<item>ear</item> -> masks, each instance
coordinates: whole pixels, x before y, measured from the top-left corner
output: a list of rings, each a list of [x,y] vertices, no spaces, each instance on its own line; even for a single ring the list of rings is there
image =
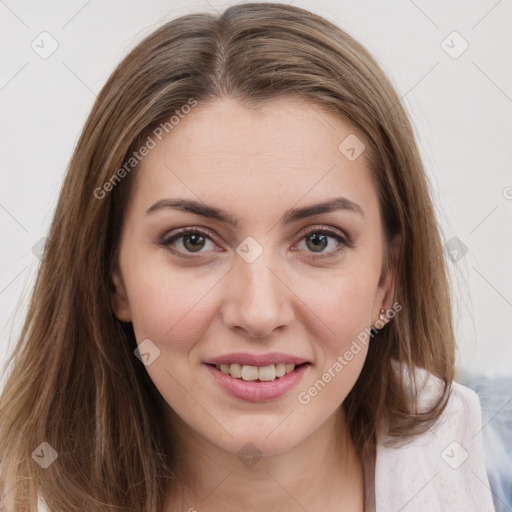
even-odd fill
[[[120,320],[124,322],[131,322],[131,312],[124,282],[118,266],[116,266],[111,275],[112,286],[111,299],[111,303],[115,316]]]
[[[394,238],[391,244],[389,258],[390,256],[390,262],[386,274],[381,275],[374,305],[373,317],[374,321],[380,318],[380,313],[381,309],[385,309],[386,311],[392,308],[395,291],[395,285],[398,261],[400,252],[402,238],[401,234],[397,234]],[[385,318],[384,322],[387,323],[389,320]]]

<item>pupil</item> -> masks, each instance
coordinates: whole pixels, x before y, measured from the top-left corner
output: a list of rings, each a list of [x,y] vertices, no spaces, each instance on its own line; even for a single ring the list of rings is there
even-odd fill
[[[309,237],[309,239],[315,241],[312,243],[316,244],[321,238],[321,242],[322,246],[319,248],[321,249],[325,248],[327,246],[326,235],[320,234],[314,234]],[[320,246],[316,246],[317,248]]]
[[[189,249],[191,248],[193,252],[194,250],[194,244],[198,244],[198,239],[203,239],[203,244],[198,247],[196,245],[195,249],[201,249],[204,244],[204,238],[202,235],[192,234],[190,235],[189,235],[184,238],[185,246]],[[192,247],[188,246],[191,244],[186,244],[188,243],[186,242],[191,240],[192,242]]]

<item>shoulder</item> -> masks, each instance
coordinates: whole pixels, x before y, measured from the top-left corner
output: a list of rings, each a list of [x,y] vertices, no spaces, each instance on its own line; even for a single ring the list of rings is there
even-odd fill
[[[448,400],[445,408],[437,423],[433,428],[434,430],[439,429],[456,429],[462,426],[457,422],[457,418],[464,417],[465,422],[463,430],[467,432],[468,426],[467,422],[480,425],[481,421],[481,410],[478,395],[472,390],[454,381],[450,385],[450,391]],[[422,368],[416,368],[412,374],[406,366],[393,360],[392,364],[396,374],[402,373],[404,377],[404,382],[409,391],[413,391],[415,386],[418,395],[411,393],[411,400],[417,399],[416,407],[419,413],[426,411],[436,402],[443,391],[444,387],[444,382],[434,375]]]
[[[392,439],[382,432],[378,437],[375,473],[375,491],[377,512],[394,509],[406,511],[438,510],[488,512],[494,511],[483,455],[481,436],[481,413],[479,399],[475,392],[453,381],[445,409],[439,418],[427,432],[413,437],[400,446],[387,445]],[[429,404],[437,400],[444,387],[444,382],[423,369],[416,369],[412,375],[401,365],[395,364],[395,371],[404,372],[405,381],[410,387],[415,380],[418,391],[417,400],[417,411],[421,412],[428,408]]]

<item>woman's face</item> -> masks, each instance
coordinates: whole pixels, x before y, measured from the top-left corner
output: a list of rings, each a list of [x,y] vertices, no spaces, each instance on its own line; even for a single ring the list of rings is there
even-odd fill
[[[146,371],[165,400],[193,434],[228,452],[237,453],[248,443],[262,454],[277,454],[297,446],[333,417],[358,378],[367,353],[364,332],[378,320],[380,308],[391,307],[393,280],[391,273],[379,284],[383,257],[382,229],[377,196],[367,169],[361,134],[347,123],[297,98],[277,99],[253,111],[227,99],[200,104],[145,156],[136,175],[124,221],[113,303],[118,319],[132,323]],[[199,203],[192,211],[170,205],[170,201]],[[307,362],[281,378],[284,364]],[[315,211],[313,206],[338,200],[336,208]],[[221,370],[207,363],[225,363]],[[200,231],[183,235],[181,229]]]

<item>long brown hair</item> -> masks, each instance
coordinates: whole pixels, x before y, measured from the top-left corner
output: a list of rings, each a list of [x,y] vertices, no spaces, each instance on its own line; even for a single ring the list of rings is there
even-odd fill
[[[454,347],[449,286],[431,194],[408,117],[392,85],[366,49],[340,28],[305,10],[281,4],[253,3],[232,6],[219,16],[193,13],[166,23],[150,35],[123,59],[98,95],[73,154],[62,187],[24,326],[14,350],[4,368],[12,366],[0,399],[0,487],[3,497],[1,511],[35,511],[38,489],[51,509],[71,511],[161,511],[166,494],[174,486],[172,440],[163,420],[165,403],[135,355],[136,342],[132,326],[118,321],[111,308],[111,272],[116,264],[120,228],[131,179],[138,166],[125,166],[152,132],[184,105],[227,96],[252,107],[282,95],[299,95],[323,110],[343,116],[364,134],[383,221],[386,252],[383,271],[396,264],[395,300],[403,306],[399,314],[378,333],[379,340],[371,343],[362,374],[344,402],[350,432],[361,456],[374,454],[376,431],[381,419],[388,416],[390,434],[401,440],[427,429],[439,416],[448,397],[454,369]],[[428,411],[418,415],[404,381],[391,367],[394,358],[411,370],[420,366],[445,382],[444,392]],[[49,450],[45,442],[57,452],[57,460],[45,469],[34,460]],[[396,234],[402,235],[397,261],[391,261],[390,244]]]

